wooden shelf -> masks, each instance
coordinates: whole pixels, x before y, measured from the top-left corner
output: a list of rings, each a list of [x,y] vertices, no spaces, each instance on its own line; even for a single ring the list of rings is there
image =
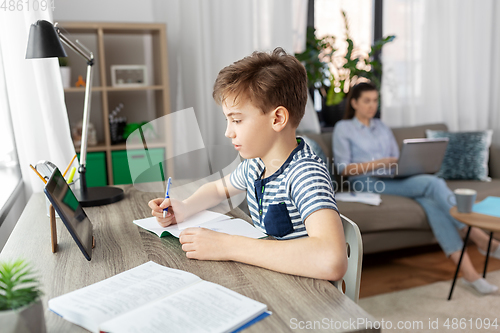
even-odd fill
[[[154,86],[148,86],[126,87],[92,87],[91,91],[94,92],[101,92],[106,91],[110,92],[119,91],[140,91],[155,90],[159,90],[159,91],[164,89],[164,87],[160,85],[156,85]],[[64,91],[69,93],[74,92],[80,92],[84,93],[85,91],[85,87],[71,87],[69,88],[65,88]]]
[[[154,90],[162,90],[164,86],[158,85],[155,86],[150,86],[130,87],[106,87],[105,90],[110,92],[117,91],[135,91]]]
[[[125,143],[112,145],[109,121],[109,116],[112,109],[123,100],[125,105],[124,114],[119,115],[126,117],[131,122],[151,121],[170,113],[167,40],[165,24],[94,22],[58,22],[63,31],[71,39],[81,38],[92,51],[95,57],[94,76],[94,85],[90,91],[100,93],[92,96],[91,121],[96,128],[99,144],[95,146],[88,146],[87,152],[105,152],[106,158],[107,177],[109,184],[113,186],[113,170],[111,152],[128,149]],[[112,64],[146,64],[150,73],[150,85],[146,86],[126,87],[111,87],[111,68]],[[75,123],[82,119],[83,104],[82,95],[85,91],[85,87],[72,87],[64,89],[70,122]],[[73,65],[75,73],[85,73],[85,66],[75,53],[67,53],[70,59],[69,63]],[[148,143],[148,148],[165,148],[165,143]],[[155,92],[152,94],[140,93],[149,91]],[[146,106],[149,106],[148,112],[144,112]],[[122,95],[118,92],[130,92]],[[81,148],[76,148],[78,153]],[[143,149],[142,145],[137,149]]]
[[[148,149],[159,148],[165,148],[166,144],[162,142],[147,142],[147,147]],[[123,150],[127,149],[126,143],[123,143],[119,144],[111,145],[110,149],[113,151],[119,150]],[[135,145],[127,147],[131,149],[144,149],[144,145]]]
[[[106,151],[107,149],[107,145],[103,143],[99,143],[95,146],[87,146],[87,152],[99,152]],[[79,153],[80,153],[80,147],[75,147],[76,152]]]
[[[80,92],[84,93],[85,91],[85,87],[72,87],[68,88],[64,88],[64,91],[65,93]],[[101,92],[105,89],[102,87],[92,87],[91,90],[91,92]],[[83,109],[83,106],[82,107]]]

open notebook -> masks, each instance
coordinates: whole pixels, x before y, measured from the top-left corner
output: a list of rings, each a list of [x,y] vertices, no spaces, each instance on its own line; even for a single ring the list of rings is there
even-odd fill
[[[104,332],[146,332],[150,333],[171,332],[232,332],[268,316],[266,305],[217,284],[205,281],[193,274],[180,270],[169,268],[151,261],[107,279],[58,297],[51,299],[48,303],[49,309],[69,321],[95,333]]]
[[[205,210],[194,215],[185,221],[164,228],[159,225],[155,217],[151,217],[133,221],[133,223],[147,230],[155,233],[160,237],[170,234],[178,238],[183,229],[194,227],[201,227],[228,234],[244,236],[257,239],[267,237],[267,235],[257,229],[242,219],[233,219],[223,214]]]

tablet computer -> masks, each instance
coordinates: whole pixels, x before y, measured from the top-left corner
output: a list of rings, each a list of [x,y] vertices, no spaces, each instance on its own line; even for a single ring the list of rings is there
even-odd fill
[[[91,261],[93,240],[92,229],[92,224],[79,202],[57,167],[52,174],[44,189],[45,194],[51,203],[81,251],[87,260]]]

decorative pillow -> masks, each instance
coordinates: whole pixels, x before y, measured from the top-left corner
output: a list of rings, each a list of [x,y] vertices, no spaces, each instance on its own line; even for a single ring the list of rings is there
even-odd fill
[[[327,159],[325,154],[320,146],[317,142],[310,138],[306,136],[302,135],[302,137],[305,141],[311,148],[316,155],[321,158],[321,159],[325,164],[327,163]]]
[[[449,180],[456,179],[489,181],[488,172],[489,148],[491,144],[493,131],[491,130],[472,132],[448,132],[442,131],[426,130],[426,134],[428,138],[449,138],[449,141],[442,165],[436,176]]]

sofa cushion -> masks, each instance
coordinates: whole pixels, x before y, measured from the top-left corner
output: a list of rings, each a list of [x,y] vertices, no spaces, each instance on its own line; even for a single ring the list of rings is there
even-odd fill
[[[493,130],[470,132],[451,132],[427,130],[426,133],[429,138],[449,138],[449,141],[441,168],[436,175],[445,179],[460,179],[479,180],[484,181],[488,180],[488,167],[489,149],[491,142]]]
[[[419,204],[412,199],[404,197],[388,195],[381,195],[382,203],[378,206],[373,206],[359,203],[345,202],[336,202],[341,213],[357,223],[362,233],[373,232],[378,232],[386,230],[430,230],[425,213]]]

